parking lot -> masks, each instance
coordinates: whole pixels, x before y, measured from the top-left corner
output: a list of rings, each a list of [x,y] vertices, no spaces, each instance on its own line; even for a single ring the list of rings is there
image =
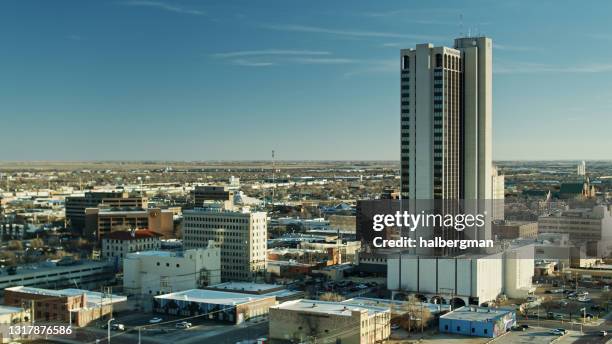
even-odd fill
[[[518,343],[539,344],[547,344],[554,340],[559,338],[561,336],[550,334],[550,329],[546,328],[530,327],[524,331],[511,331],[495,340],[495,344],[514,344]]]

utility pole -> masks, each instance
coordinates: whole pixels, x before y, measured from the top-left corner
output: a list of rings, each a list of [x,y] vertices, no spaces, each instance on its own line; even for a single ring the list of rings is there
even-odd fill
[[[420,305],[421,305],[420,310],[421,316],[420,314],[421,334],[421,338],[423,338],[424,334],[424,328],[423,319],[424,321],[423,314],[423,303],[421,300]]]
[[[29,301],[31,302],[31,306],[30,304],[31,319],[31,324],[32,326],[35,322],[35,300],[33,299]]]
[[[143,328],[139,327],[138,328],[138,344],[141,344],[141,329]]]

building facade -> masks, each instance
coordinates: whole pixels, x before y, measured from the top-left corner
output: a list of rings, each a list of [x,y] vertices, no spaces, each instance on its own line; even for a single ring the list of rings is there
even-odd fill
[[[8,305],[16,307],[24,307],[30,312],[33,321],[44,322],[55,322],[63,324],[72,324],[81,327],[88,325],[91,322],[111,313],[114,307],[127,301],[127,297],[123,296],[102,293],[79,289],[68,289],[54,290],[19,286],[4,289],[4,302]]]
[[[535,239],[538,235],[538,222],[522,221],[507,221],[503,220],[501,221],[495,221],[493,224],[493,236],[499,239],[515,239],[520,238],[529,239]]]
[[[164,251],[146,251],[128,254],[123,261],[123,271],[124,275],[123,282],[125,292],[130,294],[153,295],[158,295],[191,289],[200,288],[221,282],[220,272],[220,248],[213,242],[209,242],[207,247],[176,252]]]
[[[387,261],[387,288],[392,291],[394,298],[405,299],[407,295],[414,294],[424,301],[442,304],[450,304],[455,307],[467,305],[480,305],[486,302],[495,301],[500,294],[505,294],[509,297],[525,297],[533,290],[532,279],[534,272],[534,245],[520,245],[515,247],[511,247],[502,252],[489,255],[464,255],[456,257],[440,257],[405,255],[388,256]]]
[[[154,303],[153,310],[158,313],[183,316],[191,316],[206,315],[205,319],[211,319],[238,324],[250,319],[264,316],[268,314],[269,308],[277,303],[274,296],[259,295],[220,291],[212,290],[192,289],[179,292],[155,296],[153,302]]]
[[[143,229],[141,230],[119,231],[112,232],[108,234],[102,239],[101,250],[101,255],[104,260],[114,260],[120,264],[127,255],[132,252],[158,250],[161,246],[161,234],[150,230]]]
[[[98,207],[101,203],[113,207],[132,207],[147,208],[147,198],[143,197],[130,197],[127,192],[119,191],[91,191],[85,192],[83,196],[74,196],[66,197],[65,202],[65,212],[66,226],[82,234],[86,224],[85,219],[85,209]]]
[[[267,247],[267,216],[265,212],[251,212],[246,209],[239,211],[226,210],[219,208],[198,208],[184,211],[183,236],[184,247],[188,249],[202,247],[208,244],[211,240],[218,244],[221,250],[221,277],[223,281],[240,280],[251,281],[259,277],[263,277],[266,269]]]
[[[371,344],[383,342],[389,338],[391,332],[390,327],[391,314],[389,308],[345,303],[302,299],[287,302],[271,307],[269,311],[269,337],[271,343],[292,343],[297,342],[322,343]]]
[[[571,209],[563,211],[558,211],[538,218],[538,223],[539,233],[548,233],[569,234],[569,239],[578,243],[582,242],[587,244],[587,254],[594,257],[599,257],[604,256],[612,250],[612,213],[609,206],[599,205],[592,208]]]
[[[439,331],[442,333],[450,333],[471,336],[494,338],[499,336],[511,330],[512,327],[516,325],[516,315],[514,311],[506,309],[482,307],[466,306],[440,316],[439,323]]]
[[[431,44],[419,44],[413,49],[401,49],[401,197],[405,199],[478,199],[483,200],[490,199],[492,191],[492,40],[485,37],[467,37],[456,39],[454,48],[435,47]]]
[[[225,209],[232,209],[234,204],[234,192],[225,186],[218,186],[206,185],[204,186],[195,186],[193,193],[194,197],[194,203],[196,207],[203,207],[207,201],[219,202],[222,203]]]
[[[161,234],[166,238],[174,237],[174,214],[172,210],[153,208],[144,209],[142,208],[125,208],[104,207],[100,208],[87,208],[85,211],[86,223],[84,233],[85,237],[96,238],[98,241],[111,232],[119,230],[123,231],[127,230],[148,229]]]

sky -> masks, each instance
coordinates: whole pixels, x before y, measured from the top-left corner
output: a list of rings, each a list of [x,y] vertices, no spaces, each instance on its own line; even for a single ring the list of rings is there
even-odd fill
[[[274,148],[278,160],[399,160],[399,49],[427,42],[451,47],[454,38],[465,34],[490,36],[494,43],[493,139],[495,160],[580,159],[612,159],[612,50],[611,1],[541,1],[328,1],[247,0],[243,1],[99,0],[93,1],[3,0],[0,7],[0,160],[268,160]]]

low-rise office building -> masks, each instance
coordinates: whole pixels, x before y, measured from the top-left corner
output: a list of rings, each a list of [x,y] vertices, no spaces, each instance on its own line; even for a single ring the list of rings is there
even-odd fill
[[[538,234],[538,222],[520,221],[503,221],[493,221],[492,232],[493,236],[499,239],[515,239],[519,238],[528,239],[535,239]]]
[[[516,313],[512,310],[470,306],[465,306],[443,315],[439,319],[439,331],[442,333],[450,333],[471,336],[494,338],[506,332],[511,330],[512,327],[516,325]]]
[[[128,254],[123,261],[123,271],[124,275],[123,282],[125,292],[129,294],[158,295],[191,289],[200,288],[221,282],[220,259],[220,248],[212,241],[207,247],[182,251],[145,251]]]
[[[389,308],[364,305],[357,305],[345,303],[302,299],[287,302],[271,307],[269,315],[269,336],[271,343],[312,342],[326,343],[331,342],[353,344],[372,344],[384,341],[390,336],[390,323],[391,317]]]
[[[586,208],[578,209],[571,209],[552,213],[538,218],[539,233],[551,233],[568,234],[571,241],[578,242],[584,242],[587,246],[587,254],[593,257],[601,257],[605,256],[612,251],[612,213],[609,207],[601,205],[597,205],[591,209]]]
[[[85,210],[86,222],[84,234],[85,237],[92,237],[99,240],[114,231],[122,230],[121,231],[137,229],[148,229],[161,234],[166,238],[170,238],[174,236],[174,212],[168,209],[150,208],[146,209],[140,208],[131,208],[105,207],[103,208],[88,208]]]
[[[81,327],[112,312],[114,306],[126,302],[127,298],[119,295],[107,294],[80,289],[66,289],[56,290],[19,286],[4,289],[4,302],[8,305],[16,307],[25,307],[30,311],[34,321],[57,322],[59,323],[70,324]]]
[[[148,202],[146,197],[130,197],[128,193],[123,191],[92,191],[79,195],[66,197],[65,202],[65,212],[66,226],[82,234],[86,226],[85,213],[85,208],[95,208],[102,204],[112,207],[132,207],[147,208]]]
[[[161,246],[161,240],[162,234],[149,230],[144,229],[140,230],[120,231],[111,232],[102,239],[101,250],[101,255],[104,260],[112,260],[121,265],[123,258],[127,256],[129,253],[141,251],[150,251],[159,250]]]
[[[276,298],[272,296],[259,295],[240,293],[211,290],[193,289],[179,292],[155,296],[153,302],[153,310],[158,313],[183,316],[189,316],[206,315],[206,319],[211,319],[238,324],[249,319],[266,315],[270,307],[276,304]]]

